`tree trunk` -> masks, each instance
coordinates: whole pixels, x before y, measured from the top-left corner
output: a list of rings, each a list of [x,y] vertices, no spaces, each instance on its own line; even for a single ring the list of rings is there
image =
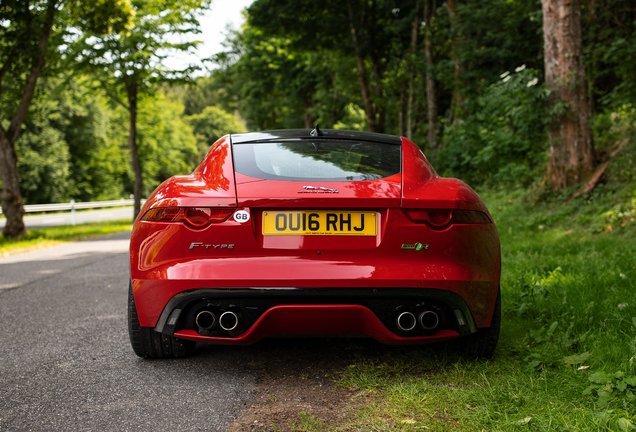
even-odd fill
[[[357,65],[357,76],[360,84],[365,113],[367,118],[367,128],[372,132],[378,132],[378,129],[376,121],[376,114],[371,99],[367,76],[366,68],[364,62],[364,57],[361,50],[358,38],[357,31],[354,21],[353,9],[351,4],[351,0],[347,0],[347,4],[349,13],[349,21],[352,39],[356,55]]]
[[[411,56],[409,63],[409,85],[408,94],[407,111],[406,115],[407,119],[406,123],[406,136],[408,139],[412,139],[413,126],[412,115],[414,100],[415,64],[415,57],[417,49],[417,44],[420,22],[419,9],[420,1],[416,0],[415,9],[415,15],[412,27],[411,40],[411,48],[410,52]],[[426,3],[429,0],[425,0]]]
[[[384,71],[381,65],[381,60],[378,58],[377,53],[372,53],[371,56],[372,70],[375,77],[374,83],[375,103],[373,104],[376,116],[376,131],[383,134],[385,130],[386,114],[385,104],[383,101],[384,96],[382,84]]]
[[[311,115],[309,111],[309,104],[306,99],[303,101],[304,105],[304,120],[305,128],[307,129],[311,129],[312,127],[312,120]]]
[[[546,86],[551,89],[550,103],[566,102],[569,109],[551,125],[549,130],[550,150],[547,173],[547,179],[555,189],[563,189],[586,180],[592,175],[595,165],[593,144],[586,97],[586,86],[581,33],[581,11],[580,0],[542,0],[543,14]]]
[[[454,71],[453,75],[455,82],[453,93],[453,99],[455,103],[455,112],[450,114],[449,119],[454,119],[458,111],[461,111],[464,103],[464,98],[460,91],[461,84],[459,82],[461,72],[465,69],[459,60],[457,53],[459,42],[457,32],[459,25],[457,14],[457,7],[460,0],[448,0],[447,5],[450,21],[452,35],[451,50],[451,57],[454,64]],[[450,108],[453,109],[452,103]]]
[[[430,4],[430,0],[425,0],[425,20],[426,24],[425,31],[425,53],[427,66],[426,71],[427,112],[428,124],[428,140],[429,146],[432,150],[437,147],[436,137],[437,125],[437,106],[436,85],[433,71],[434,65],[432,39],[432,32],[434,20],[435,6],[435,0],[431,9]]]
[[[135,220],[141,209],[141,201],[143,194],[143,174],[137,144],[137,132],[136,128],[137,112],[137,108],[138,86],[137,82],[126,83],[126,88],[128,100],[129,120],[129,146],[131,154],[133,171],[135,175],[134,192],[134,215],[133,220]]]
[[[19,136],[20,129],[26,117],[35,92],[37,81],[45,64],[47,47],[56,11],[57,0],[49,0],[38,44],[38,51],[26,80],[22,96],[16,112],[7,130],[3,128],[0,121],[0,178],[2,182],[2,189],[1,196],[3,213],[7,220],[6,224],[3,230],[3,236],[10,238],[19,238],[26,234],[23,218],[25,212],[19,186],[19,174],[17,166],[17,157],[15,149],[15,144]],[[4,71],[6,65],[2,65]]]
[[[399,109],[398,113],[399,133],[400,136],[405,136],[405,123],[404,119],[405,115],[405,111],[407,96],[407,81],[403,81],[400,93]]]
[[[2,181],[2,190],[1,194],[2,204],[2,211],[7,220],[3,231],[3,235],[8,238],[19,238],[26,234],[25,225],[23,221],[23,217],[25,212],[19,186],[19,175],[17,165],[17,159],[14,142],[11,142],[3,129],[0,133],[0,177]]]

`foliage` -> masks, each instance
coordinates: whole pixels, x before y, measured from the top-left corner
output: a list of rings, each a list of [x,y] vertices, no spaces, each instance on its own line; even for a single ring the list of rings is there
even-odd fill
[[[169,40],[169,36],[200,32],[198,17],[202,9],[208,5],[208,0],[167,1],[149,0],[133,0],[132,4],[134,11],[133,25],[128,31],[103,35],[96,33],[86,33],[73,45],[71,54],[80,66],[95,73],[113,96],[122,91],[122,85],[136,85],[139,91],[147,90],[157,83],[172,80],[185,79],[197,67],[191,66],[183,70],[176,71],[168,70],[162,65],[162,61],[173,51],[186,51],[200,43],[196,41],[175,43]]]
[[[542,70],[543,66],[543,51],[541,1],[535,0],[520,0],[516,1],[500,0],[473,1],[466,0],[458,2],[456,27],[452,32],[447,17],[447,11],[443,9],[438,11],[439,38],[450,40],[455,36],[459,41],[453,50],[460,68],[459,73],[455,76],[453,62],[448,47],[437,68],[437,77],[449,92],[456,88],[466,98],[464,114],[481,109],[478,103],[474,104],[476,98],[492,84],[498,82],[503,71],[510,71],[521,65],[526,65],[528,69]],[[497,32],[492,27],[492,23],[497,23]]]
[[[40,76],[47,73],[46,64],[57,63],[61,53],[67,51],[66,41],[63,36],[80,31],[90,31],[100,33],[123,30],[129,27],[132,11],[127,0],[98,0],[89,4],[79,3],[75,0],[38,0],[31,2],[8,0],[0,4],[0,82],[0,156],[0,175],[2,179],[2,207],[8,219],[2,234],[13,237],[20,237],[25,234],[23,201],[21,195],[16,146],[17,141],[34,97],[37,83]],[[47,139],[58,141],[54,136]]]
[[[18,168],[21,175],[21,193],[26,203],[61,202],[67,200],[69,195],[68,182],[70,171],[70,156],[68,147],[62,132],[53,126],[51,120],[62,121],[60,110],[53,99],[38,100],[32,107],[31,114],[25,123],[21,139],[17,142]]]
[[[201,157],[193,131],[186,119],[181,116],[184,107],[180,102],[167,99],[161,92],[155,95],[146,97],[139,113],[139,122],[138,126],[140,155],[143,162],[142,165],[144,176],[147,180],[144,192],[147,196],[162,182],[173,175],[190,173],[200,162]]]
[[[21,191],[27,203],[67,202],[71,199],[82,201],[114,199],[126,197],[133,192],[131,167],[129,163],[126,126],[127,112],[100,93],[95,94],[91,77],[73,75],[73,79],[44,79],[38,89],[39,95],[25,124],[17,147],[21,181]],[[147,193],[171,175],[189,173],[199,163],[207,148],[198,148],[195,134],[187,118],[182,115],[184,105],[160,92],[151,97],[147,97],[141,110],[138,128],[141,152],[144,158],[143,171],[148,180]],[[222,112],[219,129],[238,127],[234,117]]]
[[[540,76],[539,72],[520,66],[513,72],[508,71],[501,74],[499,81],[491,85],[475,101],[475,110],[446,128],[441,150],[432,158],[437,170],[444,175],[461,177],[472,184],[518,184],[529,185],[540,173],[547,151],[546,128],[551,118],[545,104],[549,94],[543,85],[539,84]]]
[[[619,396],[623,396],[630,400],[636,399],[633,391],[636,387],[636,376],[630,374],[626,374],[620,371],[613,374],[601,371],[590,374],[588,380],[592,383],[583,391],[583,395],[590,395],[594,394],[598,395],[598,402],[599,406],[604,406]]]
[[[18,165],[21,175],[21,193],[27,203],[66,202],[71,199],[86,201],[93,199],[116,199],[124,196],[124,185],[128,172],[120,143],[126,140],[118,126],[119,116],[102,96],[92,94],[89,78],[75,76],[73,80],[61,78],[43,79],[38,88],[38,95],[26,120],[20,138],[17,143]]]
[[[192,127],[197,140],[197,145],[200,155],[204,155],[213,143],[226,134],[247,132],[244,127],[235,116],[224,111],[220,108],[215,106],[208,106],[203,109],[201,113],[188,116],[187,120]]]
[[[625,140],[627,141],[618,157],[612,160],[612,169],[607,173],[606,177],[608,182],[627,183],[636,181],[636,137],[636,103],[629,103],[595,116],[592,120],[592,126],[595,138],[595,146],[599,155],[604,160],[616,147],[616,146]]]
[[[338,93],[331,90],[336,79],[333,70],[339,67],[330,61],[334,55],[330,53],[307,53],[295,49],[288,38],[268,37],[262,31],[245,24],[243,31],[233,33],[228,43],[228,51],[216,56],[215,60],[222,68],[214,73],[217,88],[235,103],[231,106],[225,106],[226,110],[237,109],[245,120],[248,129],[273,129],[307,127],[316,122],[329,125],[342,109],[343,103]],[[316,93],[314,89],[322,89]]]
[[[3,118],[12,117],[22,97],[27,73],[31,70],[38,53],[38,47],[45,24],[46,11],[52,4],[55,10],[53,32],[47,48],[47,67],[41,72],[46,76],[59,70],[60,51],[76,33],[86,31],[102,34],[122,31],[130,27],[133,13],[129,0],[99,0],[88,2],[77,0],[60,0],[52,1],[38,0],[26,2],[21,0],[3,0],[0,6],[0,20],[3,24],[0,28],[0,81],[2,88],[2,104]]]
[[[636,31],[636,6],[632,0],[584,0],[582,9],[583,37],[586,66],[590,87],[591,100],[599,110],[608,105],[613,107],[629,103],[636,103]]]
[[[345,114],[343,118],[335,124],[333,126],[334,129],[352,130],[364,131],[366,128],[366,119],[365,114],[363,109],[356,105],[352,103],[345,105],[344,113]]]

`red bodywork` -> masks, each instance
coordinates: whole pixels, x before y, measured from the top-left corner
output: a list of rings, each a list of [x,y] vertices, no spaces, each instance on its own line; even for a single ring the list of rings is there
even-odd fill
[[[130,258],[132,285],[141,327],[155,327],[168,303],[176,294],[205,288],[278,287],[334,288],[386,288],[443,290],[456,294],[465,302],[475,328],[489,327],[499,286],[500,266],[499,238],[494,223],[452,225],[441,232],[411,221],[402,209],[460,209],[481,211],[490,216],[485,206],[474,191],[460,180],[439,177],[417,146],[406,138],[402,138],[402,173],[380,180],[349,182],[311,182],[312,185],[337,189],[339,194],[306,194],[298,193],[304,183],[295,181],[273,181],[253,178],[234,172],[231,137],[226,135],[214,144],[199,167],[190,175],[172,177],[159,186],[148,199],[135,223],[130,243]],[[244,333],[235,337],[204,336],[191,329],[178,329],[173,335],[186,339],[227,344],[247,344],[274,333],[328,334],[333,333],[363,333],[387,344],[406,344],[435,342],[459,336],[458,331],[442,330],[433,335],[409,338],[398,336],[389,330],[365,307],[338,303],[335,299],[328,305],[280,305],[269,309]],[[261,228],[262,212],[267,210],[306,209],[339,209],[372,210],[378,213],[378,234],[374,237],[296,236],[263,236]],[[231,207],[249,212],[250,222],[240,223],[232,218],[197,231],[181,223],[150,222],[140,219],[148,210],[161,207]],[[415,251],[401,249],[403,243],[428,243],[428,250]],[[193,242],[212,246],[191,248]],[[337,317],[338,327],[325,317]]]

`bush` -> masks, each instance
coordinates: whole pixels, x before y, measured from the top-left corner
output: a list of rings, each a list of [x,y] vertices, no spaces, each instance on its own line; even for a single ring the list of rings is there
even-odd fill
[[[433,158],[438,171],[444,175],[462,178],[472,184],[530,184],[541,172],[547,158],[548,141],[547,136],[547,127],[551,119],[546,102],[549,92],[543,85],[539,84],[540,72],[520,66],[514,73],[507,72],[501,75],[501,80],[487,87],[484,93],[477,98],[462,118],[447,126],[438,154]]]

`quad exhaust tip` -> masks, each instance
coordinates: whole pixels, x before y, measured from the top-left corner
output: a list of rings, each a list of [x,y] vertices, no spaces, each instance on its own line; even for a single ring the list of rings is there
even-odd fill
[[[423,311],[419,316],[419,322],[423,329],[428,330],[434,330],[439,324],[439,317],[435,312],[431,311]]]
[[[398,328],[401,330],[406,332],[414,329],[417,323],[417,321],[413,313],[409,312],[403,312],[398,315],[396,322]]]
[[[205,310],[198,313],[195,320],[196,324],[200,329],[205,330],[210,330],[216,325],[217,319],[216,315],[210,311]]]
[[[226,331],[231,331],[237,328],[239,324],[239,319],[238,315],[234,312],[230,311],[227,311],[220,315],[219,324],[222,329]]]

